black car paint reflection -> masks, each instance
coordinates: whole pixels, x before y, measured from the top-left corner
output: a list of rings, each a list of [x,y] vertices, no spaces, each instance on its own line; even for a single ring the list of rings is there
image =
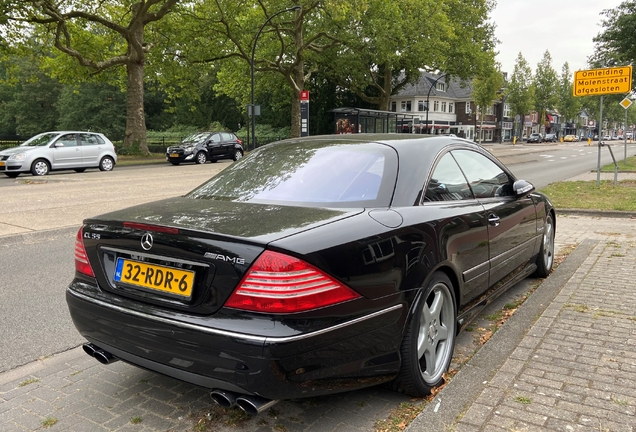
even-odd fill
[[[517,281],[536,270],[541,277],[550,272],[553,241],[555,215],[550,201],[517,178],[480,146],[458,138],[360,135],[349,137],[330,136],[286,141],[265,146],[228,168],[186,196],[145,204],[85,220],[80,248],[85,250],[95,276],[78,271],[66,294],[74,325],[89,342],[127,362],[205,387],[273,399],[315,396],[391,382],[393,389],[420,397],[440,383],[437,372],[449,366],[449,350],[429,351],[454,343],[454,336],[479,309]],[[197,271],[192,299],[178,299],[112,281],[112,263],[119,257],[131,257],[149,263],[186,263]],[[255,297],[268,298],[271,285],[277,302],[290,289],[303,300],[316,287],[302,288],[303,281],[285,285],[296,270],[327,277],[329,290],[351,290],[356,295],[348,300],[302,310],[275,313],[226,305],[239,291],[257,289]],[[151,250],[141,249],[141,236],[150,232],[155,240]],[[483,163],[489,167],[482,177],[476,167]]]

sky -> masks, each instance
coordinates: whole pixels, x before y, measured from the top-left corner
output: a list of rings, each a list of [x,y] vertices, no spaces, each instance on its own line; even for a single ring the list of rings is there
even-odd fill
[[[593,39],[601,30],[601,10],[616,8],[623,0],[497,0],[497,5],[491,14],[492,20],[496,25],[495,35],[499,40],[497,61],[502,64],[502,71],[507,72],[509,77],[512,75],[517,56],[521,52],[534,73],[546,50],[550,52],[552,59],[552,68],[560,74],[564,63],[568,62],[572,72],[582,69],[588,69],[587,59],[593,52],[594,46]]]

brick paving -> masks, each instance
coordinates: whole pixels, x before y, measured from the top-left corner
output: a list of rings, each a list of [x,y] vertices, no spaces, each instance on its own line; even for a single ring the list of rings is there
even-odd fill
[[[557,238],[561,246],[587,239],[596,239],[598,243],[587,258],[528,332],[512,355],[486,384],[477,399],[455,424],[453,430],[459,432],[486,431],[527,431],[542,430],[565,431],[605,431],[628,432],[636,430],[636,298],[634,294],[634,271],[636,267],[636,222],[632,219],[608,219],[563,215],[557,221]]]

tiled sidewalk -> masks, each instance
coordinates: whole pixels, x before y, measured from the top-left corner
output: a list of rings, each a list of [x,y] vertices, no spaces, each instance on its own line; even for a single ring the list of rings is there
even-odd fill
[[[496,367],[485,381],[478,383],[474,398],[465,407],[455,407],[454,418],[436,419],[434,414],[436,399],[407,430],[412,431],[436,430],[431,420],[438,420],[454,432],[567,431],[628,432],[636,430],[636,299],[634,292],[636,269],[636,221],[632,219],[585,217],[562,214],[557,216],[557,247],[583,242],[589,252],[554,299],[536,319],[511,354],[500,367]],[[437,398],[448,404],[448,396],[444,397],[444,388]],[[457,375],[450,385],[461,385]]]

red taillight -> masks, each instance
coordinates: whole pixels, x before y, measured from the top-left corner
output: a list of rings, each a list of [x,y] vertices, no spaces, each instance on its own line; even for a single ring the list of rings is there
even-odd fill
[[[84,246],[82,234],[82,228],[80,228],[77,233],[74,250],[75,264],[76,271],[91,277],[95,277],[94,273],[90,264],[87,257],[86,250]]]
[[[174,234],[179,234],[179,230],[176,228],[167,227],[161,226],[142,223],[130,222],[123,222],[124,227],[141,230],[148,231],[163,233]]]
[[[266,250],[254,263],[226,303],[224,307],[261,312],[274,313],[292,313],[315,309],[347,301],[361,296],[343,284],[330,277],[315,267],[299,259],[279,253]]]
[[[243,144],[242,140],[241,140],[237,138],[236,141],[240,144],[242,145]]]

